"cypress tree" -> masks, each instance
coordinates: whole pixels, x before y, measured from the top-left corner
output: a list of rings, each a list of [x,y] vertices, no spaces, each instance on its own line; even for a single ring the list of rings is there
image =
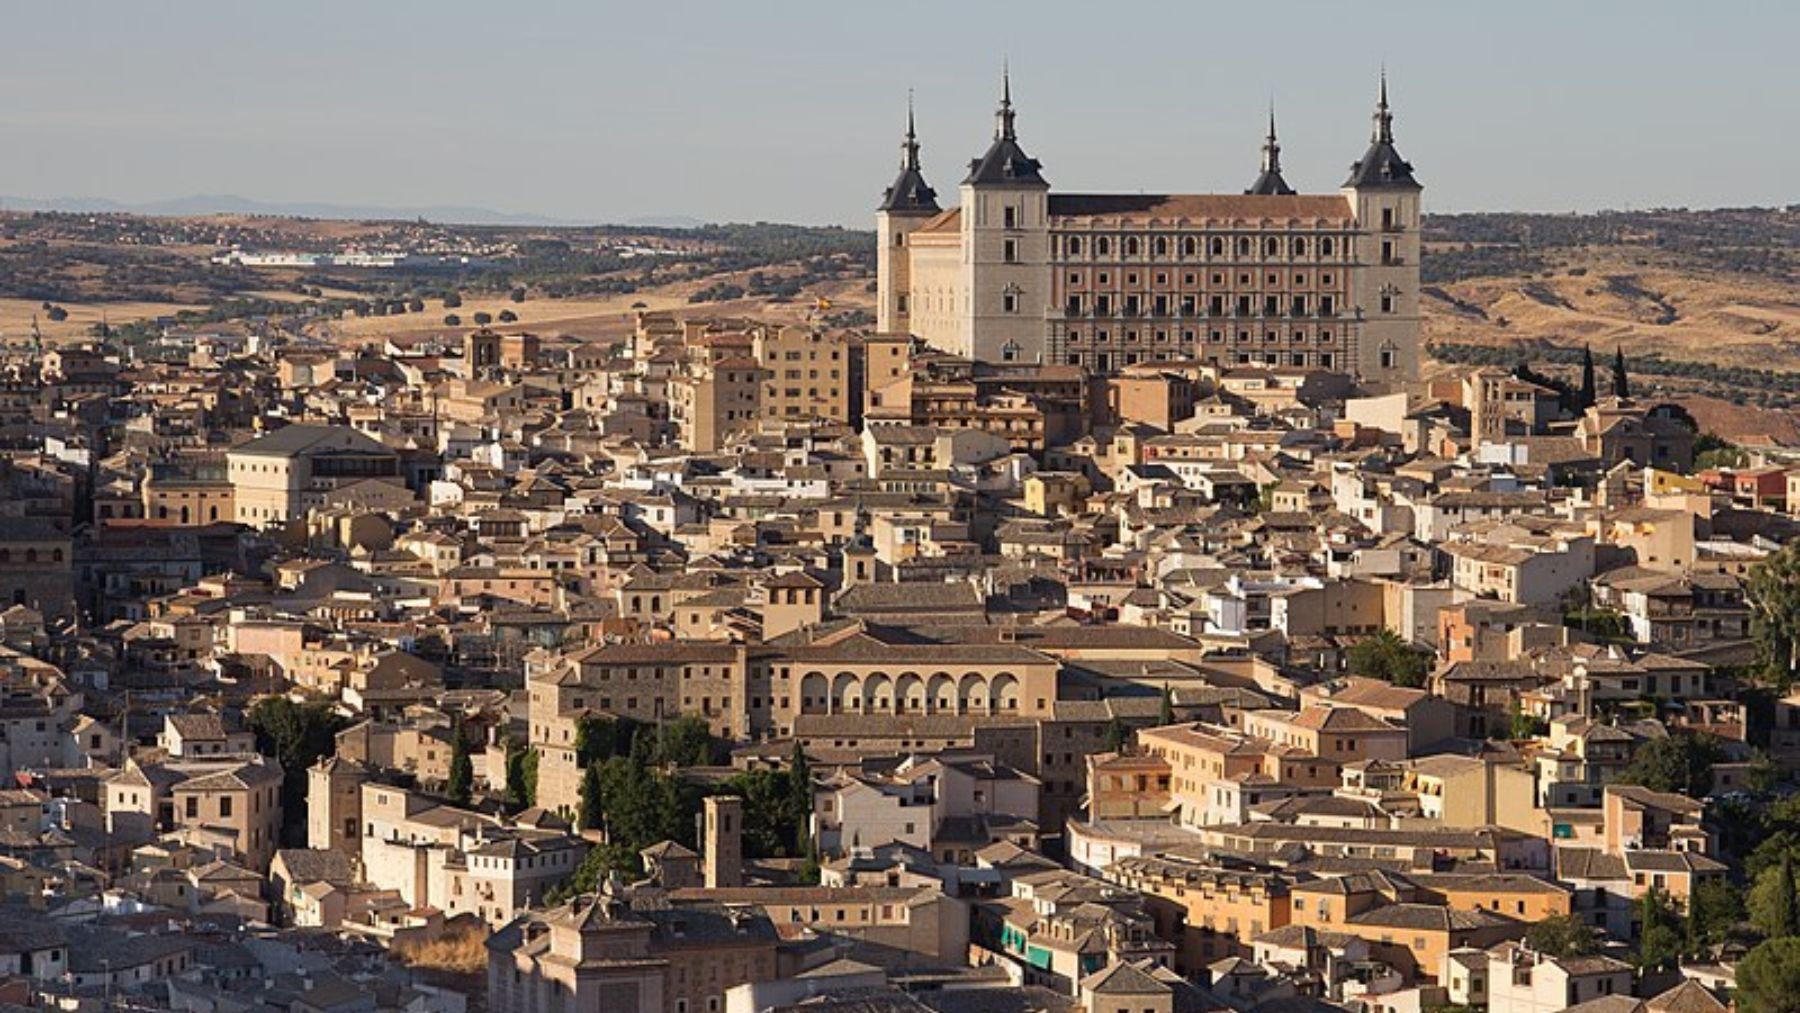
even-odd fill
[[[789,805],[795,824],[795,839],[800,853],[808,853],[812,848],[810,836],[810,820],[813,804],[813,784],[809,761],[800,742],[797,738],[794,745],[788,773]]]
[[[473,768],[469,747],[460,720],[453,730],[453,748],[448,775],[447,792],[452,801],[459,805],[466,805],[472,799],[473,785]]]
[[[1629,387],[1626,369],[1625,358],[1622,351],[1622,346],[1617,346],[1613,374],[1613,396],[1623,399],[1629,397]]]
[[[598,829],[602,821],[601,786],[598,763],[592,763],[585,769],[580,788],[577,818],[580,831],[589,831]]]
[[[1775,898],[1776,912],[1775,922],[1780,928],[1780,936],[1789,938],[1800,934],[1800,904],[1797,904],[1795,881],[1791,855],[1784,854],[1779,867],[1777,894]]]
[[[1584,345],[1582,371],[1582,383],[1579,396],[1578,410],[1584,410],[1596,403],[1597,391],[1595,368],[1590,346]]]

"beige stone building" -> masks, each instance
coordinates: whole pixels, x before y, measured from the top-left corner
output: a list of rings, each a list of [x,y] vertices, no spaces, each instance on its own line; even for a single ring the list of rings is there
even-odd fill
[[[760,388],[766,373],[747,347],[710,343],[694,354],[685,371],[669,381],[670,420],[676,427],[682,447],[694,452],[709,453],[721,449],[731,435],[753,428],[759,416]]]
[[[636,907],[614,887],[597,896],[582,897],[562,907],[526,915],[495,934],[488,942],[488,1003],[494,1013],[535,1013],[552,1010],[618,1013],[698,1013],[725,1010],[724,993],[733,986],[776,979],[776,932],[768,917],[705,901],[676,901]]]
[[[1243,194],[1058,194],[1019,143],[1009,85],[1002,96],[994,140],[959,185],[960,206],[943,211],[923,177],[916,135],[909,120],[899,175],[878,208],[878,331],[915,334],[935,346],[980,361],[1058,363],[1110,373],[1138,363],[1195,360],[1224,364],[1314,368],[1351,374],[1376,387],[1395,387],[1417,376],[1419,353],[1420,185],[1395,146],[1384,78],[1368,148],[1337,194],[1299,195],[1283,180],[1272,116],[1261,173]]]
[[[850,379],[851,351],[847,335],[799,326],[758,325],[751,333],[755,358],[764,371],[759,409],[765,419],[849,421],[850,415]]]
[[[625,717],[647,724],[683,713],[704,717],[718,735],[736,740],[792,736],[803,718],[817,716],[973,717],[1035,720],[1052,716],[1059,665],[1053,657],[1017,644],[906,644],[882,642],[853,626],[780,646],[688,641],[654,645],[607,644],[562,656],[528,673],[529,741],[540,753],[538,803],[544,807],[573,814],[579,794],[578,727],[585,716]]]
[[[232,487],[232,503],[236,522],[260,528],[301,518],[310,510],[325,505],[330,492],[358,482],[373,481],[402,485],[397,454],[382,444],[348,427],[294,424],[257,438],[227,451],[227,475]]]
[[[360,786],[360,858],[364,877],[377,888],[394,890],[409,906],[435,908],[448,918],[471,913],[496,928],[543,902],[546,892],[572,875],[587,852],[588,844],[560,829],[510,825],[496,817],[437,803],[427,796],[389,785],[365,783]]]
[[[184,760],[144,766],[132,760],[106,783],[106,810],[109,828],[119,832],[130,828],[183,835],[196,842],[227,848],[241,865],[260,872],[267,869],[277,846],[282,816],[281,795],[282,767],[272,759],[255,756]]]

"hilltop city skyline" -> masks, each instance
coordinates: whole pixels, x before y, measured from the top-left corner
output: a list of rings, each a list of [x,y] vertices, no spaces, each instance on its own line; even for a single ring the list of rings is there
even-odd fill
[[[1800,236],[1790,11],[1614,4],[940,4],[358,4],[96,3],[17,9],[0,73],[0,302],[0,1013],[1800,1013]]]

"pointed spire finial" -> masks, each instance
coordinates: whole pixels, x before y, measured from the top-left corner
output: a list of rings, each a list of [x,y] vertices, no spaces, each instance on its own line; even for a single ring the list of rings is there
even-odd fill
[[[1280,146],[1277,139],[1274,105],[1272,98],[1269,107],[1268,131],[1263,149],[1263,161],[1262,168],[1265,173],[1280,173]]]
[[[909,88],[908,97],[907,127],[902,146],[901,170],[919,171],[919,146],[916,135],[914,110],[913,91]]]
[[[1392,144],[1393,140],[1392,127],[1392,117],[1389,106],[1387,80],[1384,64],[1381,69],[1378,101],[1374,118],[1374,127],[1372,139],[1373,143]]]
[[[1015,139],[1014,126],[1014,117],[1010,89],[1010,74],[1009,61],[1003,58],[1003,92],[997,118],[996,138],[1010,140]]]

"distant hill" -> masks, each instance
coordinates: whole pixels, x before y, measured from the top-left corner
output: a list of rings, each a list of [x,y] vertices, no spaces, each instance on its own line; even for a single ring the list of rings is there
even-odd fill
[[[649,215],[614,223],[499,211],[480,207],[456,205],[399,206],[262,201],[231,194],[202,194],[140,203],[127,203],[100,197],[73,197],[39,198],[0,195],[0,210],[114,213],[169,217],[185,217],[222,214],[272,216],[351,221],[424,219],[436,223],[490,226],[561,226],[615,224],[638,227],[695,228],[707,223],[684,215]]]
[[[1427,340],[1433,343],[1495,345],[1542,342],[1566,348],[1624,349],[1628,356],[1651,355],[1719,364],[1800,370],[1800,210],[1747,208],[1706,211],[1658,210],[1577,215],[1473,214],[1430,216],[1424,227],[1423,290]]]

